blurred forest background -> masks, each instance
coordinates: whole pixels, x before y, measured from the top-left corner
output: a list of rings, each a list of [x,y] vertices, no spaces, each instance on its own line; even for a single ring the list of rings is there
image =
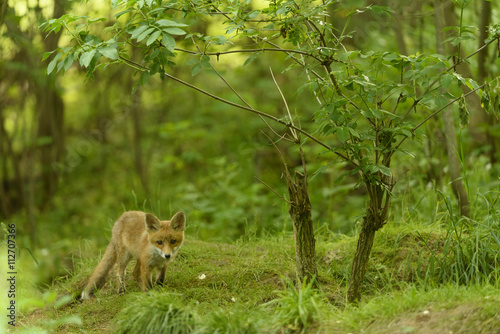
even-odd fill
[[[86,80],[86,73],[75,62],[64,75],[47,74],[47,61],[42,62],[43,53],[70,42],[71,37],[64,33],[46,35],[39,28],[41,23],[69,12],[92,17],[107,17],[107,21],[99,23],[103,29],[112,29],[115,20],[110,1],[92,1],[91,5],[65,0],[3,0],[0,5],[0,221],[17,224],[17,240],[23,262],[38,262],[37,276],[32,278],[34,284],[49,284],[52,279],[71,270],[71,255],[82,239],[94,240],[96,250],[107,243],[113,221],[125,210],[136,209],[150,211],[165,219],[182,209],[188,214],[188,239],[228,241],[279,233],[290,233],[292,228],[287,205],[255,177],[265,182],[279,194],[287,193],[279,155],[260,130],[268,128],[256,115],[221,104],[172,81],[151,77],[146,85],[132,89],[140,76],[131,69],[116,65],[95,73],[95,78]],[[457,168],[466,184],[473,216],[484,196],[498,211],[500,126],[497,119],[483,110],[477,96],[472,95],[466,100],[471,115],[468,127],[459,125],[457,112],[452,123],[458,143],[454,152],[447,152],[444,118],[439,116],[418,130],[418,140],[404,143],[404,149],[414,155],[397,155],[394,172],[397,177],[390,217],[391,224],[403,224],[410,219],[430,224],[446,215],[447,198],[457,207],[451,186],[450,169]],[[395,51],[404,55],[437,53],[435,5],[442,4],[451,25],[456,25],[459,17],[452,1],[345,0],[345,7],[360,8],[373,4],[391,7],[392,17],[368,11],[351,18],[352,37],[343,42],[350,50]],[[249,55],[236,53],[222,56],[213,64],[252,105],[281,119],[287,113],[270,72],[270,67],[292,110],[299,110],[304,129],[314,132],[314,117],[318,108],[310,91],[296,92],[302,85],[297,68],[288,68],[285,54],[277,52],[263,54],[243,66]],[[348,176],[339,183],[335,182],[347,166],[324,155],[322,147],[305,142],[309,173],[320,171],[309,183],[315,230],[353,235],[365,211],[366,189],[355,186],[358,179]],[[467,55],[482,46],[492,19],[500,17],[500,4],[492,1],[472,1],[463,17],[466,25],[475,26],[472,32],[478,40],[463,41],[462,52]],[[227,86],[207,67],[193,77],[189,54],[179,52],[168,72],[229,100],[234,99]],[[459,69],[464,77],[470,77],[480,82],[497,77],[500,72],[497,48],[487,48]],[[283,141],[278,144],[291,167],[301,164],[295,148]],[[215,21],[195,22],[197,30],[214,35],[222,28]],[[339,30],[344,26],[346,15],[332,4],[332,22]],[[181,35],[176,41],[179,47],[193,48]],[[337,139],[331,136],[323,139],[334,146]],[[449,160],[447,154],[462,158],[458,163]]]

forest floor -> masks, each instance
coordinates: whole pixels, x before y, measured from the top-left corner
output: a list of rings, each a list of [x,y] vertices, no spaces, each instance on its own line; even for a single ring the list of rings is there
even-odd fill
[[[45,295],[43,303],[24,312],[19,319],[15,332],[26,333],[134,333],[131,322],[144,323],[142,333],[152,332],[159,313],[174,309],[189,313],[188,319],[194,319],[189,331],[229,333],[489,333],[500,333],[500,289],[489,284],[477,285],[438,284],[426,282],[418,278],[418,272],[425,269],[419,263],[426,255],[422,242],[422,233],[414,233],[402,227],[391,227],[378,233],[364,284],[363,298],[357,307],[346,303],[346,284],[356,240],[352,237],[317,237],[317,261],[319,268],[318,285],[296,289],[293,238],[288,234],[259,238],[247,236],[232,244],[186,240],[177,258],[168,269],[166,286],[143,294],[131,277],[132,263],[128,269],[127,292],[121,296],[116,293],[116,282],[111,278],[96,298],[81,302],[70,302],[71,298],[62,296],[80,292],[100,257],[90,243],[85,244],[74,257],[75,267],[72,275],[57,282]],[[425,239],[439,241],[439,235],[429,233]]]

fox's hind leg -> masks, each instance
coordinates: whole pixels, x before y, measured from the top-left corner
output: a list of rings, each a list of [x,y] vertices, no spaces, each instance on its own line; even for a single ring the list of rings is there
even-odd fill
[[[139,259],[137,259],[136,264],[133,271],[133,276],[136,281],[140,287],[141,285],[142,287],[141,270],[141,263]]]
[[[118,292],[119,294],[124,292],[125,290],[125,272],[127,265],[131,259],[131,254],[125,250],[122,253],[123,255],[119,257],[118,261],[117,262],[117,274]]]

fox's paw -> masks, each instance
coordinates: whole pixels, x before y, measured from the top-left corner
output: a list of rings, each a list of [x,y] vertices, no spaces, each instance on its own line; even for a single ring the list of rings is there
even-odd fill
[[[89,299],[91,295],[86,291],[85,290],[83,291],[82,292],[80,296],[80,298],[82,301],[85,300]]]

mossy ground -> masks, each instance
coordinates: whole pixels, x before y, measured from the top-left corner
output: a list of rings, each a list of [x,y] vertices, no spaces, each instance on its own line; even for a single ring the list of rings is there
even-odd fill
[[[423,239],[439,242],[439,229],[411,229],[401,226],[388,226],[377,234],[365,282],[363,299],[357,307],[345,303],[346,284],[356,244],[355,237],[317,236],[317,262],[319,267],[318,312],[307,332],[340,333],[494,333],[500,328],[500,290],[490,285],[459,286],[455,285],[422,285],[416,278],[428,251],[423,245]],[[187,240],[176,259],[168,269],[166,285],[146,294],[142,294],[129,272],[127,283],[128,291],[122,295],[116,294],[116,283],[112,277],[95,299],[55,308],[51,305],[24,313],[19,319],[17,331],[33,333],[35,327],[50,328],[50,333],[112,333],[119,330],[120,311],[144,298],[166,298],[196,314],[201,323],[210,321],[214,315],[230,318],[245,316],[247,321],[258,323],[259,332],[293,332],[294,327],[277,327],[273,317],[274,305],[267,303],[279,297],[279,292],[288,289],[285,281],[296,282],[293,243],[291,234],[260,238],[244,238],[233,244]],[[100,258],[91,245],[87,244],[75,258],[75,268],[73,276],[59,282],[52,288],[59,296],[80,290]],[[58,322],[50,324],[49,319],[70,319],[75,315],[81,318],[81,324]]]

